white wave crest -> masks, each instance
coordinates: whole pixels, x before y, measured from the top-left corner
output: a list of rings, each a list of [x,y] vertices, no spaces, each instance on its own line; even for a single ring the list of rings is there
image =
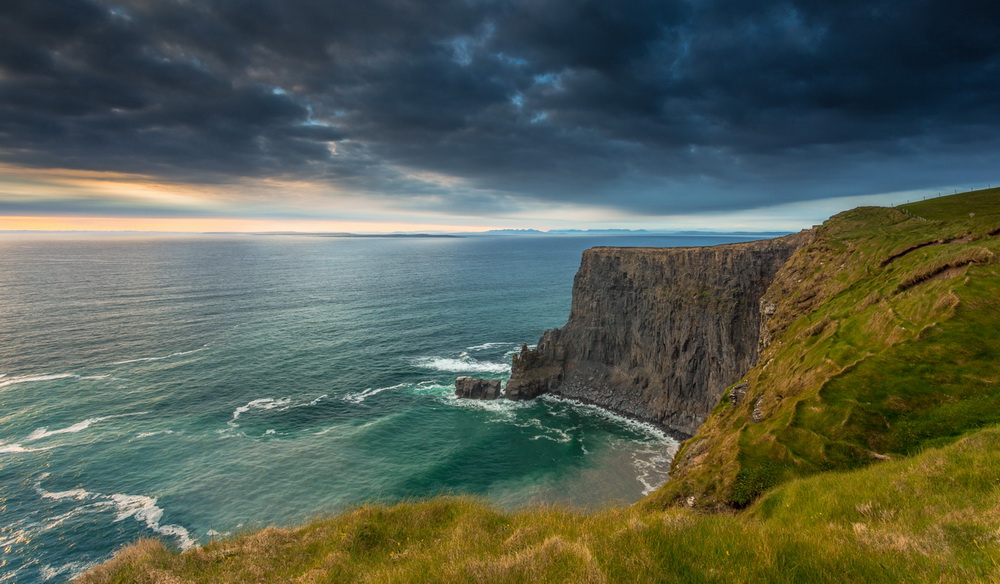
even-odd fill
[[[145,432],[141,432],[136,435],[137,440],[138,439],[150,437],[158,435],[167,435],[177,433],[172,430],[161,430],[159,431]]]
[[[479,361],[463,353],[459,358],[431,357],[427,357],[415,360],[415,364],[420,367],[439,371],[461,373],[499,373],[497,374],[509,373],[511,368],[510,364],[504,363],[485,361]]]
[[[264,398],[253,400],[242,406],[238,407],[233,411],[231,424],[243,414],[248,412],[253,409],[266,410],[278,409],[282,411],[286,410],[290,407],[291,399],[286,397],[278,399],[272,398]]]
[[[162,508],[156,506],[157,498],[140,495],[113,494],[108,497],[115,506],[116,512],[116,522],[131,518],[144,523],[153,531],[162,535],[176,537],[182,550],[193,548],[197,543],[190,535],[189,531],[184,527],[170,524],[161,526],[160,521],[164,512]]]
[[[82,489],[74,489],[70,490],[57,492],[52,492],[42,491],[42,497],[56,500],[71,499],[83,500],[91,496],[91,493]]]
[[[416,391],[431,391],[429,390],[454,393],[455,388],[454,384],[444,385],[436,381],[421,381],[416,384]]]
[[[96,565],[90,562],[71,562],[58,567],[54,567],[47,565],[43,565],[40,570],[43,580],[47,581],[52,580],[63,575],[70,575],[72,580],[77,575]]]
[[[65,428],[50,431],[45,427],[39,427],[26,437],[26,441],[33,441],[59,434],[68,433],[74,433],[82,431],[86,429],[93,424],[106,420],[108,417],[97,417],[95,418],[90,418],[72,425]]]
[[[653,424],[636,420],[610,411],[598,406],[581,402],[577,400],[556,396],[549,394],[545,394],[537,398],[552,403],[566,404],[585,411],[589,414],[596,415],[620,425],[631,429],[661,442],[677,444],[677,441],[663,430]]]
[[[196,353],[207,349],[207,345],[196,349],[185,351],[175,352],[164,356],[144,357],[125,360],[121,361],[113,362],[112,365],[120,365],[141,362],[165,360],[175,357]]]
[[[491,350],[499,348],[520,348],[520,343],[508,342],[488,342],[466,348],[466,351],[482,351]]]
[[[452,390],[452,393],[442,394],[439,398],[439,402],[452,406],[467,409],[477,410],[489,412],[494,414],[499,418],[495,421],[505,423],[516,419],[516,412],[521,409],[530,408],[533,404],[529,401],[516,401],[504,399],[491,400],[461,399],[457,398]]]
[[[145,525],[154,532],[165,536],[176,537],[180,548],[184,551],[197,545],[197,541],[192,538],[189,531],[182,526],[169,524],[163,526],[160,522],[165,511],[157,505],[158,498],[142,495],[116,494],[107,495],[91,492],[81,488],[57,492],[48,492],[41,487],[41,482],[50,476],[50,473],[43,473],[35,483],[35,490],[44,498],[59,500],[71,499],[90,502],[68,513],[55,519],[57,524],[62,522],[77,512],[99,511],[103,509],[111,509],[115,514],[114,522],[118,522],[131,518]]]
[[[37,382],[74,377],[79,379],[79,376],[68,373],[62,373],[56,374],[30,376],[25,376],[15,377],[1,381],[0,382],[0,388],[15,384]]]
[[[232,418],[227,423],[228,428],[216,431],[224,438],[228,438],[239,434],[233,434],[232,430],[239,427],[237,421],[243,415],[253,410],[276,410],[280,412],[286,411],[292,408],[297,408],[313,406],[317,404],[324,399],[328,398],[328,394],[322,394],[308,403],[293,404],[291,397],[277,398],[262,398],[256,399],[234,409],[232,413]]]
[[[102,422],[109,419],[147,414],[150,412],[137,412],[133,413],[129,413],[89,418],[64,428],[53,430],[48,430],[47,427],[39,427],[26,437],[24,441],[34,441],[55,435],[67,433],[76,433],[84,430],[96,423]]]
[[[343,397],[342,399],[349,402],[359,404],[363,402],[369,397],[376,395],[385,391],[403,388],[409,384],[405,383],[401,383],[396,385],[379,388],[369,388],[362,391],[349,394]]]
[[[28,453],[49,450],[53,447],[35,448],[24,448],[21,444],[15,443],[0,443],[0,454],[9,453]]]

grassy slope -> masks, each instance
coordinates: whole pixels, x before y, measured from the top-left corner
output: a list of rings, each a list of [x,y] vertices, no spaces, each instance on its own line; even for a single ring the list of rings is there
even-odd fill
[[[582,515],[554,509],[504,514],[469,499],[443,498],[389,507],[368,507],[292,530],[272,528],[233,540],[215,542],[183,554],[174,554],[152,539],[126,549],[113,560],[81,578],[80,583],[277,582],[499,582],[685,582],[964,582],[1000,580],[1000,548],[997,544],[1000,506],[996,491],[1000,478],[1000,429],[988,429],[945,447],[858,471],[822,474],[778,487],[741,514],[706,514],[681,507],[649,512],[635,507]]]
[[[645,503],[654,507],[682,500],[706,507],[743,507],[775,484],[821,471],[849,469],[918,452],[921,448],[948,443],[969,430],[1000,422],[1000,297],[1000,188],[911,204],[901,209],[860,208],[834,216],[820,228],[816,242],[801,251],[782,270],[766,296],[778,306],[769,324],[773,340],[762,354],[759,365],[746,375],[747,393],[736,405],[724,398],[705,425],[679,451],[669,484]]]
[[[1000,235],[1000,189],[911,204],[899,210],[866,207],[841,214],[824,224],[818,240],[793,258],[767,295],[777,306],[769,325],[773,340],[747,378],[749,392],[735,405],[724,399],[696,437],[685,443],[675,463],[674,480],[635,507],[583,515],[552,508],[504,514],[473,500],[448,498],[387,507],[373,506],[290,530],[272,528],[177,555],[154,541],[141,542],[84,576],[81,582],[407,582],[462,581],[491,582],[600,582],[637,581],[689,582],[1000,581],[1000,417],[1000,354]],[[742,512],[706,513],[672,505],[680,501],[711,508],[747,507]]]

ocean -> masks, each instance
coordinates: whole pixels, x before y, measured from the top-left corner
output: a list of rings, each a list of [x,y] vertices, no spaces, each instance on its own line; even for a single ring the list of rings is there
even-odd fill
[[[663,483],[678,442],[659,430],[586,405],[548,398],[525,402],[455,400],[454,378],[464,375],[507,380],[512,356],[522,343],[535,343],[543,330],[563,325],[569,313],[572,281],[584,249],[597,245],[672,247],[751,240],[737,236],[531,235],[416,238],[347,238],[275,235],[83,235],[1,234],[0,249],[0,582],[65,581],[138,538],[156,537],[181,550],[256,527],[294,524],[369,502],[389,502],[444,493],[471,494],[508,509],[539,503],[559,503],[587,508],[634,502]]]

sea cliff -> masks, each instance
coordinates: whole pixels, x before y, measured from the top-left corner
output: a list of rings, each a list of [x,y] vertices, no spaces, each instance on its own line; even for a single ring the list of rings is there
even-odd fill
[[[530,399],[546,392],[591,403],[688,435],[693,434],[719,400],[726,387],[738,380],[757,360],[762,320],[761,299],[779,270],[797,250],[814,239],[810,230],[775,239],[695,248],[621,248],[599,247],[585,251],[574,282],[571,314],[565,327],[544,332],[535,350],[525,347],[515,358],[506,394],[509,399]]]
[[[292,529],[269,528],[178,554],[149,539],[120,551],[114,559],[81,576],[80,583],[157,582],[603,582],[995,582],[1000,581],[997,486],[1000,482],[1000,201],[1000,188],[914,203],[897,209],[867,207],[840,213],[798,242],[785,240],[693,250],[592,250],[586,254],[576,284],[571,322],[517,359],[513,393],[525,397],[539,391],[570,393],[588,362],[597,379],[629,381],[625,371],[667,371],[682,355],[650,353],[649,364],[637,356],[700,323],[729,327],[702,346],[727,347],[759,362],[736,379],[674,459],[669,482],[634,506],[580,514],[551,506],[504,513],[469,498],[438,498],[389,506],[371,505]],[[690,290],[723,290],[715,279],[728,267],[738,267],[745,277],[725,282],[744,287],[754,273],[771,282],[762,296],[755,291],[690,297]],[[781,264],[779,257],[751,259],[744,252],[785,245],[801,246],[774,274],[761,263]],[[721,385],[724,367],[705,357],[695,369]],[[623,383],[624,403],[640,403],[643,391]],[[686,320],[667,316],[667,310],[681,305]],[[697,269],[694,260],[716,261],[714,269]],[[658,294],[642,288],[644,282],[667,289]],[[741,319],[757,318],[760,333]],[[581,353],[586,339],[600,341]],[[696,406],[705,396],[687,399]]]

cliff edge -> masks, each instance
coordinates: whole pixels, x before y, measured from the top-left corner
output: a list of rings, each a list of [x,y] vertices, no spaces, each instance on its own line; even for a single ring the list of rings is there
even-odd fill
[[[648,505],[686,504],[706,508],[741,508],[752,504],[769,489],[794,479],[833,470],[847,470],[906,457],[1000,422],[1000,263],[1000,189],[995,188],[914,203],[898,208],[863,207],[839,213],[815,229],[814,241],[800,249],[781,269],[761,301],[766,311],[759,362],[726,392],[693,438],[685,442],[674,457],[668,484],[644,502]]]
[[[689,435],[694,433],[720,399],[726,387],[740,379],[757,361],[761,327],[761,299],[780,269],[796,251],[814,239],[811,230],[775,239],[695,248],[622,248],[598,247],[585,251],[574,282],[571,314],[565,327],[544,332],[535,350],[523,347],[520,355],[515,356],[506,394],[509,399],[532,399],[544,392],[588,402]]]

